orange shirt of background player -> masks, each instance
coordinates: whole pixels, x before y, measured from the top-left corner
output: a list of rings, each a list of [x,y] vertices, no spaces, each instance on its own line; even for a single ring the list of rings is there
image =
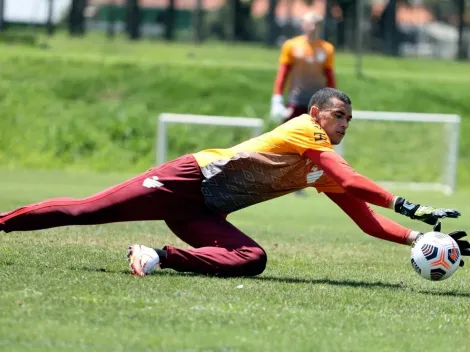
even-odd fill
[[[328,77],[325,73],[334,69],[334,46],[326,41],[319,39],[312,43],[308,41],[305,36],[298,36],[285,42],[281,49],[280,64],[290,67],[289,78],[289,91],[298,91],[298,94],[304,94],[308,96],[314,93],[315,91],[324,87],[334,85],[328,81]]]

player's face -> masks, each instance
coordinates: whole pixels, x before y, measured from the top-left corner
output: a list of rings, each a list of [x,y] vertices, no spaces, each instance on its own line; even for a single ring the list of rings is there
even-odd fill
[[[352,118],[352,106],[343,102],[333,97],[328,107],[320,110],[314,106],[312,109],[311,114],[317,122],[325,131],[333,145],[336,145],[340,143],[344,137],[349,126],[350,121]]]
[[[309,20],[304,20],[302,23],[302,27],[304,34],[310,38],[318,38],[321,31],[321,23],[320,21],[319,23],[317,19],[307,19]]]

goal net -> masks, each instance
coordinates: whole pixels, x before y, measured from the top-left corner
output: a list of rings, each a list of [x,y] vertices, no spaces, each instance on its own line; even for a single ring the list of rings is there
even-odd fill
[[[334,148],[357,170],[384,186],[394,188],[406,188],[416,190],[432,190],[450,194],[454,192],[456,183],[460,127],[460,117],[456,115],[395,112],[365,111],[353,111],[353,120],[342,143]],[[179,155],[172,153],[173,148],[181,151],[181,144],[185,143],[189,148],[188,152],[195,152],[201,140],[207,141],[206,148],[225,148],[262,133],[264,121],[258,118],[215,116],[164,113],[158,117],[156,147],[156,162],[160,164]],[[191,139],[195,140],[191,149]],[[224,139],[216,138],[223,135]]]

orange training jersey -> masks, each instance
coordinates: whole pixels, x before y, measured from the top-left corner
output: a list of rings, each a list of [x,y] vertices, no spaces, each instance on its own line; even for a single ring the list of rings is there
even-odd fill
[[[318,192],[344,192],[344,190],[306,157],[302,156],[304,152],[309,149],[334,152],[330,140],[322,128],[313,121],[310,115],[305,114],[288,121],[269,132],[227,149],[209,149],[193,154],[204,176],[201,189],[206,202],[209,207],[220,212],[229,213],[257,203],[278,197],[297,190],[311,186],[315,187]]]
[[[287,64],[291,66],[289,90],[289,102],[293,104],[307,106],[312,95],[319,89],[326,87],[326,78],[324,74],[324,69],[334,69],[334,46],[324,40],[320,40],[310,43],[305,36],[299,36],[286,41],[282,46],[280,58],[280,64]]]

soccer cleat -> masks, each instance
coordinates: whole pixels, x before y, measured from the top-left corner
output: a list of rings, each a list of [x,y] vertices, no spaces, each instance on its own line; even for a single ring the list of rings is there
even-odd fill
[[[142,277],[148,274],[158,266],[160,262],[160,258],[154,249],[143,245],[135,244],[128,247],[127,256],[129,262],[131,273],[134,275],[140,276]]]

